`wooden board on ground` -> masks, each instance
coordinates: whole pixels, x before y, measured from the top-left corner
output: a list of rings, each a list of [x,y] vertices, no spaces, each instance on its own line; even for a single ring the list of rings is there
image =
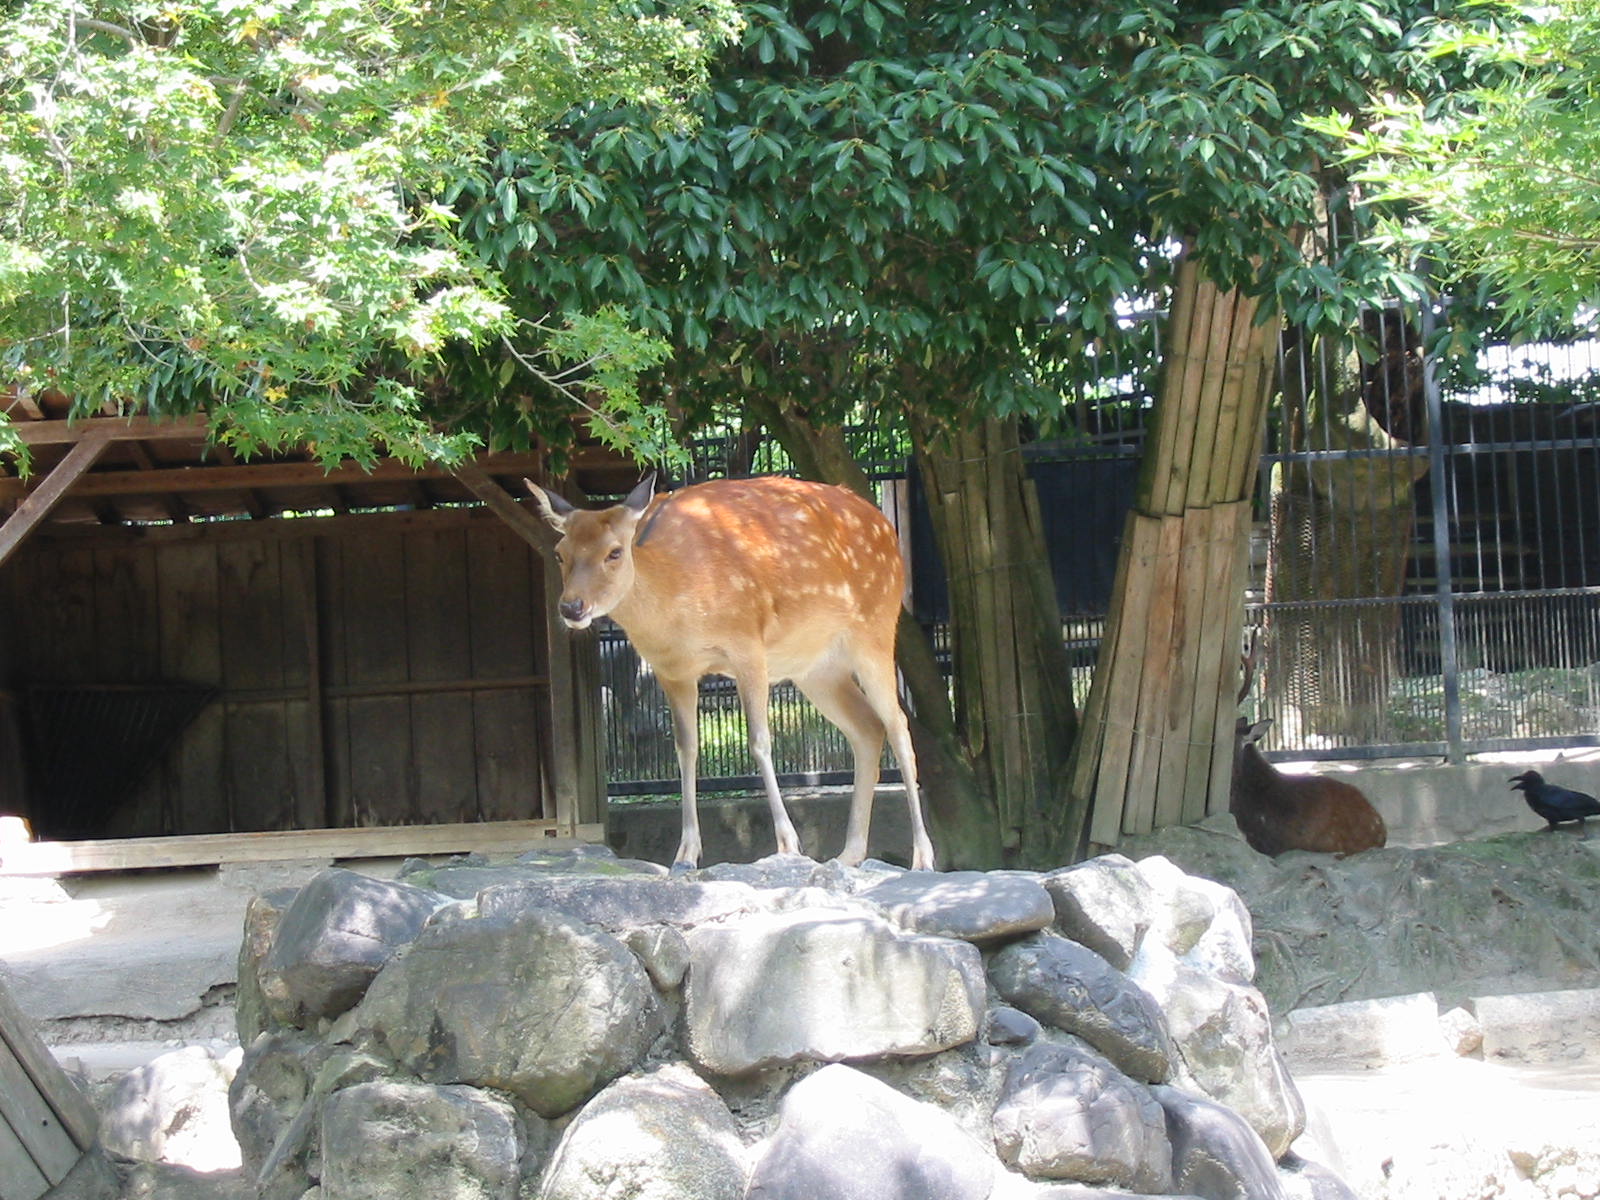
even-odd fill
[[[52,875],[79,872],[214,865],[224,863],[311,859],[343,859],[397,857],[478,851],[502,854],[603,840],[603,825],[579,825],[573,835],[563,836],[555,820],[527,820],[449,824],[278,831],[66,842],[32,842],[6,848],[0,861],[0,875]]]

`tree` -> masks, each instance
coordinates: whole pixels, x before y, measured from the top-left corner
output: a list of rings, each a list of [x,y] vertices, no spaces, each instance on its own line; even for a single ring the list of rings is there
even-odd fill
[[[0,379],[10,386],[68,391],[79,410],[210,411],[219,436],[244,449],[307,442],[330,464],[345,456],[369,462],[382,447],[409,460],[457,458],[480,439],[470,426],[441,427],[431,407],[443,358],[452,349],[510,342],[527,362],[598,358],[619,368],[587,375],[625,404],[631,373],[662,351],[607,314],[557,310],[518,319],[498,277],[466,243],[438,194],[496,145],[532,148],[557,116],[587,99],[627,98],[653,121],[672,122],[704,78],[705,57],[737,28],[727,0],[523,0],[377,5],[351,0],[33,0],[11,7],[0,30]]]
[[[1554,0],[1553,4],[1485,4],[1495,18],[1463,30],[1439,48],[1486,59],[1492,70],[1444,104],[1436,97],[1407,88],[1378,98],[1366,113],[1330,115],[1319,127],[1344,139],[1373,200],[1389,206],[1380,232],[1388,244],[1442,282],[1479,286],[1496,300],[1535,320],[1592,324],[1600,291],[1600,192],[1593,166],[1600,148],[1600,4],[1593,0]]]
[[[1305,258],[1299,234],[1315,217],[1332,143],[1301,120],[1336,106],[1357,112],[1373,89],[1401,75],[1439,78],[1426,37],[1449,5],[1417,3],[1053,4],[816,0],[792,4],[746,4],[744,39],[718,60],[693,135],[652,127],[626,106],[585,106],[536,154],[503,156],[457,197],[464,226],[536,310],[569,293],[589,308],[613,303],[675,346],[673,361],[648,377],[647,388],[686,421],[716,401],[759,413],[811,473],[842,480],[853,474],[837,430],[851,413],[905,424],[934,509],[934,525],[955,595],[954,722],[924,648],[903,638],[925,751],[952,783],[929,790],[935,828],[949,862],[1056,861],[1078,844],[1084,802],[1064,800],[1074,721],[1042,543],[1018,460],[1028,428],[1058,427],[1062,392],[1098,370],[1092,351],[1120,338],[1116,306],[1127,297],[1164,295],[1177,269],[1168,243],[1180,239],[1224,306],[1259,297],[1313,325],[1356,324],[1363,297],[1380,294],[1388,268],[1373,251],[1350,248],[1335,265]],[[524,205],[509,213],[496,202],[511,179]],[[1168,348],[1204,360],[1205,345]],[[1258,358],[1271,337],[1244,340]]]

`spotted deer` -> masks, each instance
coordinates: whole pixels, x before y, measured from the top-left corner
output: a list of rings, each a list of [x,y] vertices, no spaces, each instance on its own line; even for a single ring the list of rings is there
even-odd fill
[[[1257,743],[1270,725],[1270,719],[1251,723],[1241,716],[1237,722],[1229,807],[1246,842],[1259,853],[1275,856],[1293,849],[1344,855],[1385,846],[1387,835],[1384,820],[1361,791],[1348,783],[1322,776],[1298,776],[1283,774],[1264,757]],[[1253,637],[1243,657],[1243,682],[1237,699],[1242,704],[1252,688],[1257,649]]]
[[[607,615],[621,627],[655,675],[670,705],[682,784],[682,836],[673,861],[674,873],[694,868],[703,852],[696,800],[698,683],[709,673],[733,677],[746,715],[751,752],[765,785],[780,853],[799,853],[801,844],[780,795],[772,759],[768,717],[769,685],[788,678],[849,739],[854,757],[854,789],[841,861],[854,865],[866,856],[870,815],[886,733],[900,768],[910,811],[913,868],[934,869],[934,852],[923,821],[913,747],[897,694],[894,650],[905,572],[894,528],[874,505],[848,489],[779,477],[712,481],[654,497],[652,475],[618,505],[587,511],[526,480],[544,519],[562,536],[554,548],[563,582],[558,614],[575,631]]]

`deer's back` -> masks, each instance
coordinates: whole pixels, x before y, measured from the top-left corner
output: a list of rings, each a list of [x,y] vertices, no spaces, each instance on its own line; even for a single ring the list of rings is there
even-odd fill
[[[859,642],[892,644],[905,576],[897,539],[886,518],[870,503],[847,489],[778,477],[712,481],[656,499],[640,524],[633,550],[636,580],[628,600],[611,613],[656,670],[676,677],[729,672],[730,660],[758,651],[766,655],[773,680],[802,674],[822,656]]]
[[[1246,841],[1258,852],[1274,856],[1294,849],[1326,853],[1349,854],[1385,846],[1387,834],[1382,817],[1359,789],[1342,781],[1318,776],[1289,776],[1275,770],[1249,746],[1239,765],[1230,799],[1230,808]]]

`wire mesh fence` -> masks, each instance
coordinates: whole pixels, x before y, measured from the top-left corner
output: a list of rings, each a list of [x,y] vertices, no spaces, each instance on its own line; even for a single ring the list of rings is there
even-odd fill
[[[1516,345],[1487,336],[1474,354],[1428,359],[1434,323],[1450,320],[1443,305],[1431,312],[1376,311],[1347,338],[1284,337],[1279,390],[1261,466],[1247,618],[1263,632],[1256,690],[1241,711],[1274,720],[1263,746],[1272,757],[1462,756],[1479,751],[1600,743],[1600,345],[1582,338]],[[1027,451],[1041,494],[1080,706],[1087,695],[1121,523],[1120,508],[1085,517],[1087,506],[1126,506],[1140,454],[1160,356],[1157,313],[1132,313],[1125,345],[1101,345],[1098,379],[1072,388],[1058,418]],[[619,632],[602,642],[611,787],[614,794],[677,790],[677,767],[665,701]],[[907,473],[904,445],[882,430],[856,432],[913,552],[914,611],[948,656],[939,573]],[[773,689],[772,724],[777,771],[787,782],[845,782],[852,766],[847,742],[790,687]],[[700,773],[707,791],[754,786],[738,699],[730,682],[707,681],[702,690]],[[701,475],[782,470],[788,465],[757,430],[716,431],[700,443]]]

